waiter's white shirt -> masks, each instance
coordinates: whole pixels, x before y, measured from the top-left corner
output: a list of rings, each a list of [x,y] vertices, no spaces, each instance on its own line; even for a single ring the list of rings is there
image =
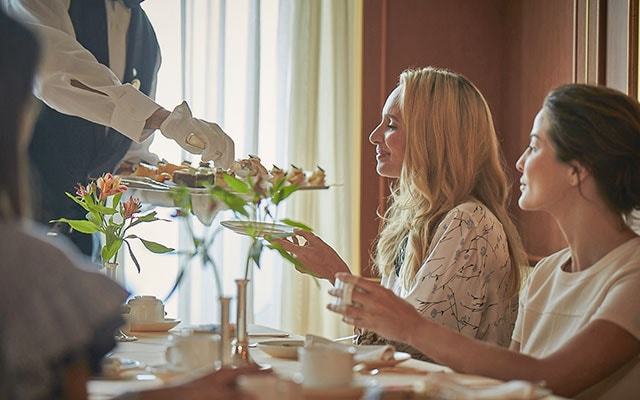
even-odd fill
[[[145,121],[160,107],[152,98],[145,95],[129,84],[122,84],[126,60],[126,39],[130,18],[130,11],[121,0],[105,0],[108,24],[110,68],[98,62],[94,56],[77,42],[71,20],[68,13],[70,0],[0,0],[5,12],[32,28],[38,35],[42,45],[41,63],[34,84],[34,94],[50,107],[62,113],[80,117],[89,121],[114,128],[136,142],[147,142],[144,147],[148,147],[153,130],[144,130]],[[71,85],[71,80],[76,80],[95,91],[85,90]],[[154,81],[151,96],[155,96],[155,83]]]

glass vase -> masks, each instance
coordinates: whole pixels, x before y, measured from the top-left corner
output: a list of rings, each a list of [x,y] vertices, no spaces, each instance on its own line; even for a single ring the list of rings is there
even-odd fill
[[[115,282],[117,282],[116,277],[118,263],[112,262],[106,262],[104,265],[105,269],[105,273],[109,278]],[[115,338],[116,342],[127,342],[136,341],[137,337],[132,335],[128,335],[119,328],[115,334]]]
[[[225,297],[221,296],[219,299],[220,303],[220,332],[221,340],[220,342],[221,366],[232,366],[231,357],[231,326],[229,318],[230,303],[231,299],[230,297]]]
[[[236,338],[233,344],[232,356],[232,365],[237,367],[255,364],[249,353],[249,346],[247,330],[247,286],[250,280],[246,279],[239,279],[235,280],[237,287],[237,309],[236,332]]]

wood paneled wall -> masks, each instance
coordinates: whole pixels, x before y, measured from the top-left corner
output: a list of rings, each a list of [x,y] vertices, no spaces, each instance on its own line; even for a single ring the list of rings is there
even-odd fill
[[[431,65],[446,68],[465,75],[483,92],[492,110],[514,188],[513,212],[527,249],[532,256],[543,256],[564,246],[561,234],[551,218],[543,215],[523,214],[516,208],[518,175],[514,167],[515,161],[527,143],[530,127],[546,93],[556,85],[573,81],[574,20],[575,8],[572,0],[364,0],[363,49],[362,169],[361,192],[361,256],[364,276],[370,274],[369,254],[379,226],[376,210],[384,210],[388,182],[375,174],[375,149],[368,141],[367,135],[380,121],[382,107],[387,94],[395,87],[399,73],[407,68]]]

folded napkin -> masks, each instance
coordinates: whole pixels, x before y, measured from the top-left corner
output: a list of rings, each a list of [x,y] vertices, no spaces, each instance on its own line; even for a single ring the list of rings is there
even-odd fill
[[[358,346],[347,344],[337,343],[323,337],[309,334],[305,336],[305,347],[319,346],[349,351],[351,349],[355,350],[354,361],[358,363],[370,361],[390,360],[394,359],[395,349],[392,345],[364,345]]]
[[[429,397],[447,399],[492,400],[508,399],[511,400],[530,400],[542,398],[551,394],[550,390],[534,383],[518,380],[514,380],[502,383],[496,381],[495,385],[486,383],[478,385],[465,384],[463,379],[457,379],[457,374],[443,373],[434,373],[427,376],[427,378],[421,383],[422,389]],[[488,382],[494,381],[489,378],[484,378]]]

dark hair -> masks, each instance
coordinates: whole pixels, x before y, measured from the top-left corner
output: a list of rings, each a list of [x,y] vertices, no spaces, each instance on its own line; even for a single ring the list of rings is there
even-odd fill
[[[25,169],[26,163],[24,151],[18,148],[19,144],[19,135],[28,101],[31,97],[32,82],[38,60],[39,46],[35,36],[23,26],[8,16],[0,10],[0,166],[0,221],[27,215],[29,204],[25,197],[26,185],[22,177],[27,173]]]
[[[629,220],[632,211],[640,209],[640,105],[637,100],[619,91],[604,87],[581,84],[571,84],[558,87],[549,93],[544,102],[544,107],[550,122],[549,134],[559,161],[567,163],[578,162],[587,169],[594,178],[600,193],[612,210],[619,213]]]

